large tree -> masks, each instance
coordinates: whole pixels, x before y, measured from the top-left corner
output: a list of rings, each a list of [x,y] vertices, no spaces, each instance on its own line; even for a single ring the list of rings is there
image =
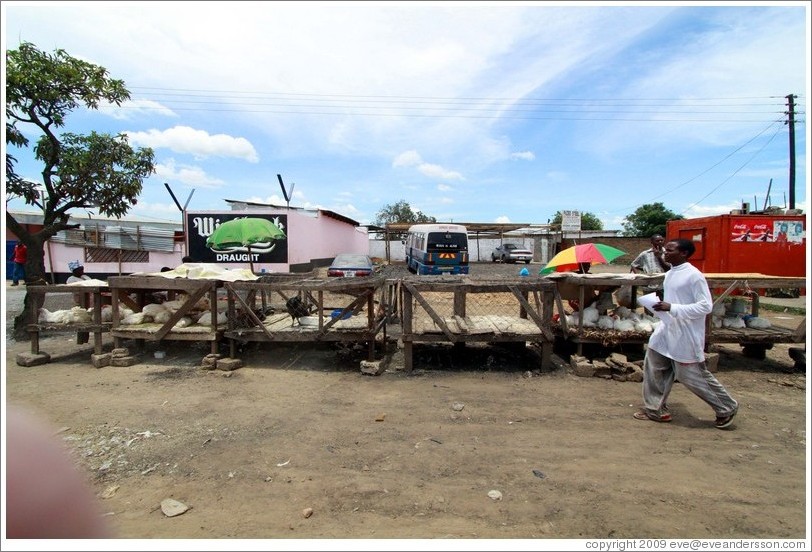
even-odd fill
[[[58,133],[65,125],[67,115],[78,108],[97,109],[102,101],[119,106],[131,96],[122,81],[110,78],[105,68],[72,57],[59,48],[52,55],[41,51],[29,43],[22,43],[17,50],[7,50],[6,79],[6,143],[24,153],[30,146],[28,135],[38,134],[33,149],[34,159],[42,164],[41,182],[34,182],[17,174],[15,166],[18,160],[8,152],[6,156],[6,185],[7,199],[22,198],[26,204],[36,206],[43,211],[43,225],[40,231],[30,232],[6,210],[6,226],[29,248],[25,269],[27,283],[45,282],[44,244],[58,232],[76,226],[68,224],[71,209],[92,207],[106,216],[121,217],[135,204],[142,190],[142,181],[154,172],[154,155],[150,148],[132,149],[125,135]],[[15,337],[26,338],[25,325],[29,310],[36,308],[26,295],[23,312],[15,320]]]
[[[384,226],[388,223],[435,223],[437,218],[426,215],[419,211],[414,212],[409,204],[405,200],[401,200],[393,204],[387,204],[376,214],[375,224],[379,226]]]
[[[649,204],[645,204],[639,207],[631,214],[626,216],[625,220],[622,224],[624,230],[622,235],[632,237],[650,237],[656,234],[666,237],[666,222],[670,220],[682,220],[684,217],[675,213],[668,209],[660,202]]]
[[[588,231],[590,230],[595,231],[603,230],[603,223],[597,216],[590,212],[583,212],[581,215],[581,230]],[[559,230],[561,229],[563,219],[563,215],[561,211],[557,211],[550,223],[552,229]]]

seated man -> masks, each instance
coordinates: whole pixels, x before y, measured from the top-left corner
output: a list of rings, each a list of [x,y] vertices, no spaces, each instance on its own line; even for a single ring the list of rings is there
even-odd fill
[[[580,290],[584,288],[584,303],[583,308],[587,308],[598,299],[602,290],[600,286],[582,285],[560,281],[557,284],[558,291],[562,299],[567,301],[570,307],[574,311],[581,310],[580,299]],[[591,263],[580,263],[575,273],[578,274],[588,274],[591,266]]]
[[[80,282],[84,280],[90,280],[91,278],[84,274],[84,266],[78,261],[71,261],[67,264],[71,271],[72,275],[67,278],[66,283],[69,284]],[[74,293],[74,301],[75,305],[87,308],[90,307],[89,300],[85,300],[86,295],[82,293]]]
[[[613,292],[620,286],[606,285],[599,285],[575,283],[569,283],[558,281],[557,285],[559,293],[562,299],[567,300],[570,307],[574,312],[594,305],[600,314],[605,314],[607,311],[616,307],[613,300]],[[590,274],[591,263],[580,263],[575,273],[578,274]],[[580,290],[584,289],[584,305],[580,306]]]

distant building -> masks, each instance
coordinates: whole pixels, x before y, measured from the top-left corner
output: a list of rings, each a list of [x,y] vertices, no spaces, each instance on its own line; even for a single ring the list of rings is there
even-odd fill
[[[216,211],[186,211],[184,221],[175,222],[147,220],[136,217],[124,217],[120,219],[71,217],[68,224],[77,224],[78,228],[60,232],[46,243],[45,264],[47,279],[53,283],[63,283],[70,274],[67,263],[78,260],[85,266],[85,273],[94,278],[105,279],[110,276],[131,274],[138,272],[159,272],[162,267],[178,266],[184,256],[191,255],[195,261],[217,263],[229,268],[248,268],[248,249],[216,252],[206,246],[206,240],[216,227],[227,220],[249,216],[265,218],[280,224],[285,235],[270,251],[251,251],[254,272],[306,272],[320,266],[327,266],[339,252],[365,253],[369,251],[367,229],[354,220],[329,210],[299,208],[230,200],[225,201],[232,208]],[[43,227],[43,214],[38,212],[11,211],[16,220],[33,232]],[[6,260],[18,238],[8,230]],[[7,266],[7,275],[13,273]]]

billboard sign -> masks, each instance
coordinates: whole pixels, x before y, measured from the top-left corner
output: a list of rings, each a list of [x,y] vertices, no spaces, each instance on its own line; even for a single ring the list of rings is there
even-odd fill
[[[218,263],[240,263],[244,262],[259,263],[288,263],[288,255],[287,215],[250,214],[250,217],[243,213],[232,211],[221,213],[186,213],[187,251],[195,262]],[[206,241],[223,222],[243,218],[259,218],[268,220],[284,232],[287,238],[275,239],[265,243],[258,243],[250,247],[244,246],[235,246],[215,250],[206,245]]]

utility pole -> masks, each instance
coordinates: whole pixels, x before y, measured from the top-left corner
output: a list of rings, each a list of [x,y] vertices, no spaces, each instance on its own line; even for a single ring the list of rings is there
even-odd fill
[[[795,209],[795,136],[794,101],[795,95],[791,94],[786,96],[788,104],[788,109],[787,113],[788,117],[787,123],[789,127],[789,209]]]

